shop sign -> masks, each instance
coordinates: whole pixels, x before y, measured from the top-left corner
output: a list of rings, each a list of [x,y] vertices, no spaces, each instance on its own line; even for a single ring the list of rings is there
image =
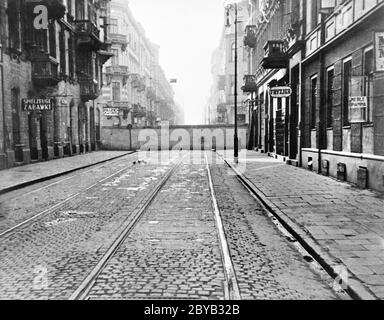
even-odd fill
[[[287,98],[291,96],[292,94],[292,90],[290,87],[286,86],[282,87],[276,87],[270,88],[270,94],[272,98]]]
[[[382,32],[375,32],[374,35],[374,42],[375,60],[375,71],[380,72],[384,72],[384,31],[380,31]]]
[[[104,116],[119,116],[119,112],[120,110],[121,109],[112,107],[108,107],[103,109],[104,112]]]
[[[365,123],[367,120],[367,118],[368,100],[366,96],[355,96],[349,98],[349,119],[350,123]]]
[[[22,99],[22,110],[25,111],[52,111],[54,105],[55,99],[51,98],[46,98],[48,99]]]

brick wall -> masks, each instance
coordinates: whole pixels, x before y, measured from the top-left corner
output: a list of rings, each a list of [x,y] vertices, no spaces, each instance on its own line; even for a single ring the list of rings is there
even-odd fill
[[[137,128],[130,130],[126,128],[110,127],[102,127],[102,148],[108,150],[143,150],[173,149],[178,149],[189,150],[192,148],[195,150],[201,150],[203,144],[206,150],[215,147],[220,150],[226,149],[233,149],[233,142],[234,130],[233,126],[221,126],[217,125],[211,126],[171,126],[169,129],[160,127],[143,129]],[[245,150],[247,141],[248,130],[248,126],[240,126],[238,131],[239,141],[239,147]],[[203,137],[204,145],[202,142]]]

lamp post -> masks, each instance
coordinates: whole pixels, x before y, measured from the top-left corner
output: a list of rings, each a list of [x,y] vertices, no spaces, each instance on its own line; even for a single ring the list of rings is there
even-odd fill
[[[234,74],[235,72],[234,79],[234,118],[235,116],[234,123],[234,163],[237,164],[239,160],[238,159],[238,122],[237,97],[237,87],[238,65],[238,51],[237,39],[238,9],[238,4],[236,1],[234,4],[230,4],[226,7],[227,13],[227,22],[226,27],[230,27],[229,14],[230,16],[230,10],[234,9],[235,15],[234,21],[235,33],[235,54],[234,61],[235,67]]]

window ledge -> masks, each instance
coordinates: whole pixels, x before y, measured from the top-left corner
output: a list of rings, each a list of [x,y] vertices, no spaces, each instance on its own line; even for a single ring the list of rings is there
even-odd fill
[[[351,129],[351,126],[349,125],[345,126],[343,126],[342,129]]]
[[[364,126],[362,127],[366,127],[366,128],[370,127],[374,127],[374,124],[372,123],[367,123],[362,125]]]

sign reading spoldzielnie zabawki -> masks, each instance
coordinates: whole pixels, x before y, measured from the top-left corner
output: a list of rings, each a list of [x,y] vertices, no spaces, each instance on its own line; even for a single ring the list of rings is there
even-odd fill
[[[22,99],[22,107],[23,111],[52,111],[54,104],[54,99],[50,98],[46,98],[48,99]]]

